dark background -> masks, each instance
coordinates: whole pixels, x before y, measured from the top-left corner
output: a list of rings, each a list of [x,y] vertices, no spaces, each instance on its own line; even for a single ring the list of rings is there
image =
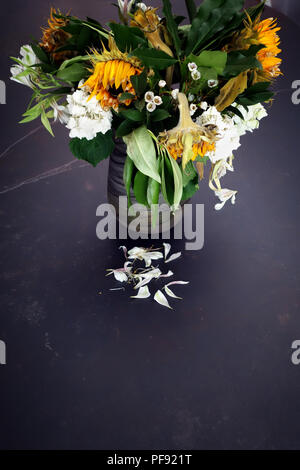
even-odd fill
[[[216,201],[205,180],[193,202],[205,204],[205,245],[203,250],[184,252],[183,257],[171,266],[178,278],[192,281],[189,286],[179,286],[176,290],[185,300],[173,302],[174,310],[167,310],[150,300],[140,301],[129,299],[130,292],[109,292],[114,280],[105,278],[105,269],[120,266],[122,261],[117,241],[99,241],[95,235],[97,206],[106,200],[107,162],[94,169],[73,159],[68,148],[67,132],[61,125],[55,125],[55,141],[37,122],[24,126],[17,124],[31,94],[26,88],[9,81],[9,55],[17,56],[21,45],[40,35],[40,26],[45,24],[52,1],[11,1],[1,8],[0,77],[7,85],[7,104],[0,107],[1,136],[0,149],[0,214],[1,218],[0,337],[7,345],[7,366],[0,366],[0,448],[5,449],[261,449],[300,449],[300,368],[291,364],[291,343],[300,337],[299,306],[300,301],[299,232],[299,108],[291,102],[291,83],[300,78],[299,52],[298,1],[280,2],[293,21],[271,9],[266,13],[280,17],[284,76],[276,82],[276,98],[259,130],[242,138],[242,146],[236,153],[234,174],[227,176],[226,186],[239,190],[235,207],[228,203],[219,214],[212,209]],[[116,10],[106,1],[60,1],[55,5],[65,11],[71,8],[74,15],[95,17],[104,22],[116,17]],[[183,1],[173,1],[175,12],[183,13]],[[173,243],[173,250],[184,249],[184,241]],[[34,178],[44,172],[44,178]]]

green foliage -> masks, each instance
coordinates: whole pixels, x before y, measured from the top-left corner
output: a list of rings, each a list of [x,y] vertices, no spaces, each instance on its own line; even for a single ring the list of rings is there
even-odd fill
[[[274,93],[268,90],[270,86],[270,82],[260,82],[246,89],[244,93],[238,96],[237,100],[236,100],[238,104],[245,106],[249,106],[268,101],[273,97]]]
[[[131,204],[131,196],[130,192],[131,188],[133,171],[134,169],[134,165],[132,160],[127,154],[124,166],[123,176],[124,184],[126,189],[128,201],[128,205],[130,208]]]
[[[145,69],[141,74],[137,75],[133,75],[131,78],[131,82],[138,96],[140,96],[144,94],[147,88],[147,74]]]
[[[222,75],[227,78],[233,77],[238,75],[244,71],[257,68],[260,69],[262,68],[261,63],[257,60],[256,55],[261,46],[257,47],[258,46],[252,46],[247,50],[233,51],[228,53],[226,66]]]
[[[81,63],[72,63],[72,64],[64,68],[59,70],[57,73],[57,78],[58,78],[64,82],[69,83],[76,83],[80,81],[88,76],[88,71],[86,67]]]
[[[186,6],[188,13],[191,24],[192,22],[195,17],[197,13],[197,8],[195,3],[194,0],[185,0]]]
[[[70,149],[74,156],[79,159],[86,161],[95,167],[101,161],[107,158],[112,152],[114,147],[113,136],[111,131],[108,131],[106,134],[98,133],[94,139],[90,140],[84,139],[74,138],[70,140]]]
[[[146,126],[141,126],[128,135],[123,137],[124,142],[127,146],[127,153],[129,157],[133,160],[134,164],[139,171],[148,176],[154,179],[159,183],[161,182],[161,178],[157,169],[156,154],[155,146]]]
[[[195,192],[199,189],[198,178],[198,173],[195,169],[192,161],[189,161],[184,170],[181,166],[182,175],[183,189],[182,196],[182,200],[184,201],[192,197]]]
[[[176,63],[178,61],[161,50],[146,48],[141,48],[133,51],[132,54],[140,59],[145,66],[151,68],[159,70],[163,70]]]
[[[111,28],[114,35],[115,40],[118,47],[121,51],[126,52],[130,51],[139,47],[147,47],[147,41],[143,33],[139,28],[126,26],[121,24],[111,22],[109,25]]]
[[[187,55],[200,49],[217,33],[225,28],[232,20],[235,14],[240,11],[244,4],[244,0],[204,0],[200,6],[194,19],[193,19],[191,28],[188,34],[186,53]]]
[[[137,124],[134,122],[128,119],[126,119],[117,127],[116,132],[116,137],[118,138],[126,136],[132,132],[136,127]]]
[[[163,0],[163,13],[165,14],[167,25],[168,30],[172,38],[174,46],[175,49],[178,57],[180,56],[181,50],[181,44],[178,31],[178,25],[175,20],[172,11],[170,0]]]
[[[148,206],[147,194],[148,186],[148,182],[149,178],[146,175],[139,171],[137,171],[137,172],[134,179],[134,187],[133,185],[134,193],[135,197],[138,203]]]

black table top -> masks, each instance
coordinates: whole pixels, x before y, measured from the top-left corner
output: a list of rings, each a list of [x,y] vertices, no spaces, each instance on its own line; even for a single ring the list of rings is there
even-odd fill
[[[185,298],[171,311],[153,302],[129,299],[130,292],[111,292],[114,282],[105,276],[105,269],[120,266],[119,241],[99,241],[96,236],[96,207],[106,200],[107,161],[95,169],[72,159],[68,146],[67,131],[61,126],[55,125],[55,140],[35,123],[26,127],[16,124],[29,98],[28,90],[8,80],[8,55],[16,55],[20,46],[39,33],[39,26],[47,17],[48,5],[32,1],[31,20],[23,21],[28,3],[13,1],[5,6],[8,20],[1,32],[1,78],[7,82],[7,104],[0,107],[1,130],[0,159],[1,270],[0,295],[0,338],[7,344],[7,364],[0,367],[0,449],[90,448],[95,449],[300,449],[300,368],[291,363],[291,343],[300,337],[299,190],[299,108],[291,102],[291,83],[300,77],[298,56],[299,28],[280,14],[284,76],[278,80],[276,98],[259,130],[242,138],[242,147],[236,152],[235,172],[227,176],[226,186],[238,189],[236,205],[227,204],[220,213],[213,210],[215,199],[205,180],[192,202],[205,204],[205,247],[199,251],[183,251],[183,258],[172,265],[179,279],[190,280],[190,285],[175,289]],[[104,22],[113,17],[113,9],[100,9],[98,1],[72,1],[59,2],[66,11],[71,4],[73,14],[103,17]],[[174,250],[184,249],[184,241],[172,242]],[[6,148],[29,132],[33,133],[4,152]],[[127,241],[128,246],[150,244]]]

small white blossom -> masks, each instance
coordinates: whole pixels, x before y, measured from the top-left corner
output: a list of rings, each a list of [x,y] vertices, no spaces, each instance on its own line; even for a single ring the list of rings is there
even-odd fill
[[[137,7],[141,9],[142,11],[146,11],[148,7],[147,7],[145,3],[139,2],[141,3],[137,3]]]
[[[172,90],[171,94],[174,100],[177,100],[179,92],[179,91],[178,87],[177,89]]]
[[[259,121],[268,115],[263,105],[259,103],[255,105],[248,106],[248,112],[244,107],[240,105],[237,106],[234,102],[233,106],[237,108],[242,114],[244,119],[241,119],[239,116],[235,115],[232,118],[236,125],[240,136],[244,135],[247,131],[252,132],[259,127]]]
[[[211,79],[213,80],[208,80],[208,82],[207,82],[209,87],[212,88],[217,86],[218,84],[218,80],[217,80]]]
[[[201,102],[200,104],[200,108],[205,111],[206,111],[208,107],[208,103],[206,102]]]
[[[20,52],[21,57],[19,59],[23,65],[19,64],[14,65],[10,70],[11,74],[11,80],[15,81],[19,83],[33,88],[34,85],[33,80],[33,74],[29,74],[19,77],[19,75],[25,71],[26,66],[30,67],[39,63],[40,63],[39,59],[38,59],[30,45],[25,45],[21,47]]]
[[[191,104],[190,107],[190,114],[192,117],[195,113],[197,109],[197,105],[193,104]]]
[[[189,63],[188,64],[188,68],[190,72],[197,71],[197,67],[198,68],[196,64],[197,63],[191,62]]]
[[[159,96],[155,96],[153,100],[153,102],[154,102],[156,106],[158,106],[162,104],[162,98]]]
[[[190,102],[194,101],[195,97],[193,94],[189,93],[188,97],[188,101]]]
[[[147,106],[146,107],[149,112],[153,112],[156,108],[156,104],[153,102],[148,102]]]
[[[221,202],[215,205],[215,210],[219,210],[222,209],[225,204],[228,200],[231,200],[231,204],[235,204],[235,199],[237,191],[224,188],[225,189],[217,190],[215,191],[215,195],[219,198]]]
[[[51,106],[54,112],[54,120],[56,123],[57,119],[60,123],[64,124],[67,124],[69,120],[70,116],[67,106],[60,105],[55,101],[51,103]]]
[[[129,14],[134,3],[134,0],[118,0],[118,3],[120,11],[122,15],[126,16]]]
[[[154,93],[150,91],[149,91],[145,93],[144,97],[146,102],[149,103],[153,102],[154,98]]]
[[[166,81],[164,80],[160,80],[158,84],[158,85],[160,88],[164,88],[166,85]]]
[[[194,80],[196,81],[200,79],[201,77],[201,73],[197,70],[196,70],[192,72],[191,75],[193,79]]]
[[[77,137],[81,139],[84,138],[91,141],[99,132],[104,134],[111,129],[112,123],[112,115],[111,111],[104,111],[95,95],[90,99],[90,94],[84,89],[78,89],[71,95],[67,95],[67,101],[68,103],[66,112],[70,115],[66,126],[70,131],[70,137],[73,138]],[[83,84],[80,82],[79,86]]]

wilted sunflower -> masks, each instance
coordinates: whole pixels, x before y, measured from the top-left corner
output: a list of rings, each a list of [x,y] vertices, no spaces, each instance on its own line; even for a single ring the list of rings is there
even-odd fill
[[[120,51],[112,37],[109,37],[109,52],[103,45],[103,51],[101,54],[95,50],[92,51],[91,61],[93,65],[92,74],[82,86],[87,86],[91,91],[90,99],[95,95],[104,110],[111,108],[117,110],[121,102],[119,97],[125,92],[135,96],[135,90],[131,82],[131,77],[135,75],[139,75],[143,69],[141,63],[138,59]],[[128,98],[121,103],[129,106],[134,98]]]
[[[62,62],[75,56],[77,54],[73,51],[66,51],[56,52],[56,51],[67,44],[67,40],[72,36],[61,28],[65,27],[68,23],[68,20],[62,18],[58,18],[54,15],[59,15],[62,13],[58,10],[57,12],[54,8],[51,8],[50,15],[48,22],[48,28],[42,28],[43,32],[43,36],[40,45],[47,53],[49,53],[55,62]]]
[[[280,38],[277,33],[281,28],[277,26],[277,19],[270,18],[260,21],[260,16],[253,22],[246,11],[247,18],[244,22],[245,27],[241,32],[234,35],[231,43],[225,48],[227,51],[243,49],[247,49],[252,45],[257,45],[261,44],[265,46],[258,52],[256,57],[262,65],[262,70],[256,70],[256,76],[254,81],[270,81],[281,74],[280,66],[282,59],[276,56],[282,51],[279,47],[280,42]]]
[[[191,118],[189,104],[187,98],[183,93],[179,93],[178,96],[180,116],[178,125],[172,129],[159,134],[159,141],[166,147],[170,154],[175,160],[178,158],[182,158],[182,164],[184,169],[189,160],[194,160],[198,156],[204,157],[209,151],[213,151],[215,148],[215,142],[217,139],[217,129],[213,126],[201,126],[195,123]]]

